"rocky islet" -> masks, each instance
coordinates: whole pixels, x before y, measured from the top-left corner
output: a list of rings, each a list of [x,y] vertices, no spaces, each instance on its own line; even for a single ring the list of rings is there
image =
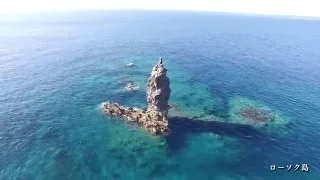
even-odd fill
[[[147,109],[142,109],[135,107],[126,107],[121,105],[117,103],[108,102],[102,103],[101,108],[104,113],[111,116],[116,117],[121,117],[126,119],[130,122],[134,122],[144,127],[149,131],[154,134],[159,134],[163,135],[169,132],[168,123],[168,111],[170,107],[168,103],[170,96],[171,91],[170,86],[170,81],[167,75],[167,70],[164,66],[162,58],[160,58],[159,63],[154,66],[152,70],[151,74],[148,80],[147,93],[147,101],[148,105]]]

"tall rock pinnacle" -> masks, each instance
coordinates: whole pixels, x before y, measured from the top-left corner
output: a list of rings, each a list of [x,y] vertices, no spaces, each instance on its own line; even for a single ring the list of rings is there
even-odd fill
[[[157,111],[161,113],[164,119],[167,119],[167,116],[169,107],[168,102],[170,95],[171,91],[170,87],[170,83],[169,79],[166,74],[168,69],[164,68],[163,62],[161,57],[159,63],[154,66],[150,76],[148,80],[147,93],[148,110],[152,110]]]

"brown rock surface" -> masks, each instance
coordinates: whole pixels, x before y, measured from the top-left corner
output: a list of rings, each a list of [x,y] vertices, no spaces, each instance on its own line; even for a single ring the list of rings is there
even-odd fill
[[[272,120],[273,118],[269,112],[255,108],[249,107],[246,108],[242,108],[240,111],[240,115],[245,118],[249,119],[256,122],[268,122]]]
[[[171,92],[170,87],[170,82],[168,77],[166,76],[167,70],[164,66],[161,58],[158,64],[154,66],[154,67],[148,80],[147,93],[148,110],[153,110],[161,113],[163,117],[164,121],[167,117],[169,107],[168,102],[170,95]]]

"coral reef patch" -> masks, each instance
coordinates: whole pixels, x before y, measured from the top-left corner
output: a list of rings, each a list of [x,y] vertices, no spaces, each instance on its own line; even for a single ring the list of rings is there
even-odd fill
[[[277,111],[265,105],[260,102],[246,98],[237,96],[232,98],[231,99],[229,103],[230,108],[229,113],[230,121],[233,123],[247,124],[256,127],[260,127],[275,126],[279,127],[288,124],[288,118],[283,115],[284,114],[279,111]]]

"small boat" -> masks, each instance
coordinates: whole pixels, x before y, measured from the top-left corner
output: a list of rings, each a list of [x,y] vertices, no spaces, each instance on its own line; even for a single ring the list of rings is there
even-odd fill
[[[133,63],[129,63],[128,62],[127,67],[131,67],[135,65]]]

